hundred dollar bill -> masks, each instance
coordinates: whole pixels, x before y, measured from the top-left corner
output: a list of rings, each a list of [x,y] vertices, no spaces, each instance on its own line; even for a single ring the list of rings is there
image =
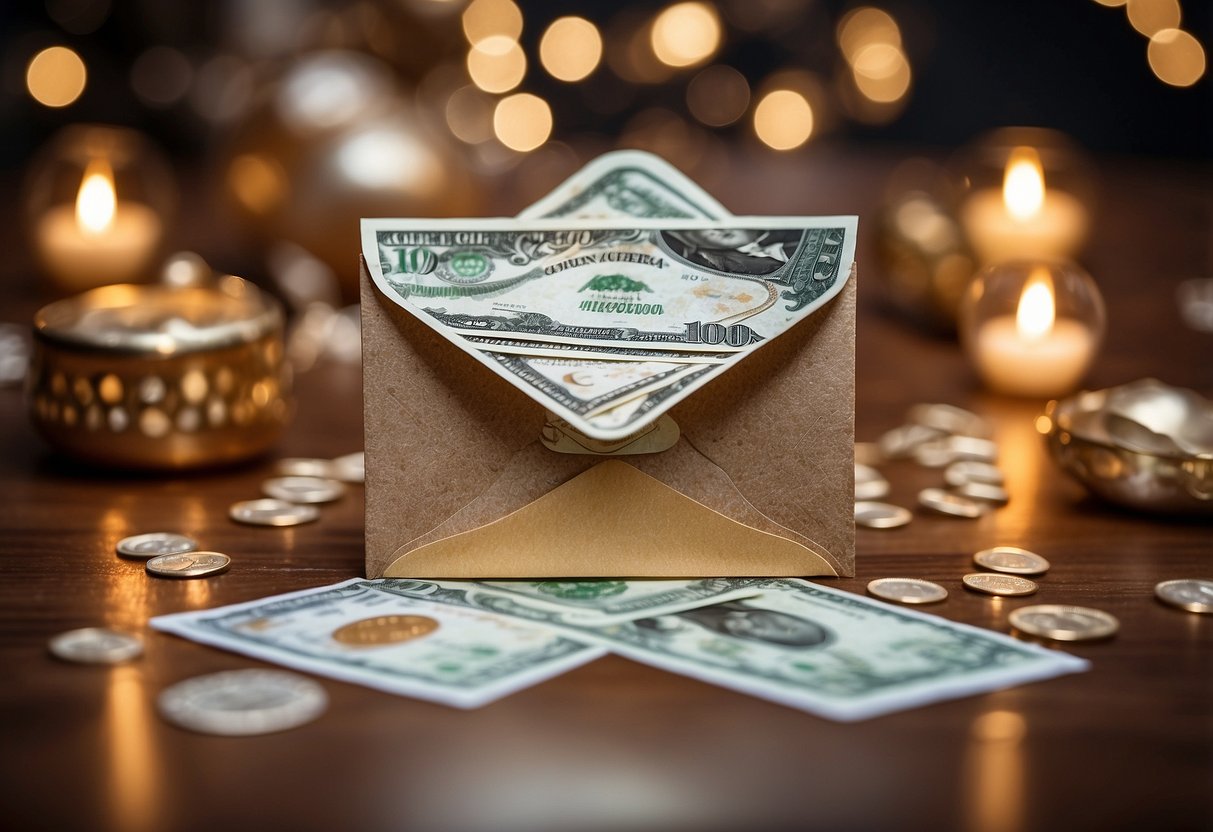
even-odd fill
[[[718,218],[730,216],[729,212],[698,185],[660,157],[643,151],[623,150],[605,154],[593,160],[543,198],[518,214],[521,219],[565,217],[595,219],[618,217],[657,218]]]
[[[438,587],[434,582],[399,583],[390,590],[413,598],[441,594],[444,602],[515,617],[559,629],[574,639],[607,647],[613,652],[647,664],[840,721],[860,720],[920,705],[1086,670],[1089,662],[997,633],[795,579],[738,579],[738,585],[761,592],[760,596],[591,628],[504,594]]]
[[[848,278],[854,258],[856,221],[854,217],[821,218],[733,218],[717,222],[625,220],[585,222],[548,220],[539,225],[516,220],[363,220],[363,244],[374,282],[382,293],[557,414],[595,438],[614,439],[643,426],[643,419],[610,435],[586,423],[576,424],[581,417],[516,374],[515,367],[469,345],[463,335],[598,347],[735,354],[642,417],[651,420],[749,353],[788,329],[837,296]]]
[[[453,605],[432,594],[389,591],[384,582],[355,579],[331,586],[297,592],[211,610],[163,616],[150,620],[154,629],[304,671],[389,692],[463,708],[478,707],[587,663],[605,653],[604,648],[586,645],[545,627],[519,618],[492,614],[469,605]]]

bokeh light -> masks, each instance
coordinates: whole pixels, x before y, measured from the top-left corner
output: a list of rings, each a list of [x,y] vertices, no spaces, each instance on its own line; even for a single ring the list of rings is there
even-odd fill
[[[522,80],[526,71],[526,57],[517,41],[504,35],[493,35],[477,42],[468,52],[467,67],[469,76],[476,85],[486,92],[495,93],[503,93],[515,88]]]
[[[865,97],[877,103],[892,103],[902,98],[908,90],[911,82],[911,73],[908,61],[899,47],[889,43],[872,43],[862,48],[856,53],[852,66],[856,86]]]
[[[468,42],[473,46],[490,37],[503,36],[511,40],[517,40],[522,32],[523,24],[522,14],[518,6],[510,0],[473,0],[464,11],[462,17],[462,26]]]
[[[550,107],[544,99],[529,93],[520,93],[504,97],[495,108],[493,119],[493,129],[499,141],[508,148],[521,152],[527,152],[539,147],[547,141],[551,133],[553,121]]]
[[[1179,27],[1181,20],[1181,12],[1178,0],[1127,0],[1126,13],[1129,21],[1133,28],[1146,37],[1151,37],[1162,30]]]
[[[749,105],[751,94],[750,87],[744,75],[734,68],[724,65],[712,65],[700,71],[687,88],[687,105],[692,115],[703,124],[714,127],[722,127],[733,123],[743,116]]]
[[[91,34],[107,19],[111,10],[111,0],[47,0],[45,5],[48,16],[66,31],[78,35]]]
[[[700,2],[681,2],[668,7],[658,14],[653,23],[651,33],[651,44],[653,52],[662,63],[675,67],[687,67],[703,62],[712,56],[721,44],[721,22],[716,12],[712,7]]]
[[[64,46],[52,46],[37,53],[28,65],[26,75],[27,90],[34,99],[47,107],[58,108],[68,106],[77,100],[86,86],[87,72],[84,62],[76,52]]]
[[[1195,84],[1205,73],[1207,62],[1203,47],[1192,35],[1176,28],[1170,28],[1160,31],[1151,37],[1148,47],[1148,59],[1151,69],[1160,80],[1167,84],[1178,87],[1186,87]]]
[[[1127,0],[1093,0],[1098,4],[1107,7],[1118,7],[1126,4]]]
[[[788,89],[775,89],[763,96],[756,106],[753,117],[755,133],[763,143],[776,150],[791,150],[805,143],[812,135],[814,124],[814,115],[809,101],[799,92]]]
[[[540,61],[549,74],[561,81],[575,82],[587,77],[597,67],[602,55],[602,40],[596,25],[583,18],[571,16],[559,18],[551,23],[543,35],[539,47]]]
[[[884,44],[900,48],[902,43],[900,30],[895,20],[885,11],[872,7],[860,7],[844,15],[837,26],[837,39],[841,52],[849,62],[853,62],[858,54],[866,47],[876,44]]]
[[[186,94],[192,81],[193,71],[188,59],[178,50],[163,46],[154,46],[141,53],[132,66],[130,77],[132,88],[141,101],[152,107],[166,107],[176,103]]]
[[[493,121],[494,113],[494,100],[491,96],[474,86],[468,84],[452,93],[445,105],[444,111],[447,124],[452,133],[463,142],[470,144],[477,144],[490,140],[494,135]]]

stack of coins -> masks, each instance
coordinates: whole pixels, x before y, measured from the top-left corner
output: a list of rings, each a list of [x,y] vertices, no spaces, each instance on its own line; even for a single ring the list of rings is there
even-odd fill
[[[145,570],[149,575],[168,578],[200,578],[221,574],[229,569],[232,560],[226,554],[208,551],[198,551],[198,542],[191,538],[174,532],[152,532],[131,536],[120,540],[116,547],[118,555],[124,558],[145,560]]]
[[[229,517],[236,522],[251,525],[274,527],[294,526],[314,521],[320,516],[318,505],[339,500],[347,492],[346,483],[363,483],[365,478],[364,455],[361,451],[333,459],[309,458],[286,458],[278,461],[276,468],[279,475],[263,482],[262,489],[265,498],[236,502],[229,508]]]

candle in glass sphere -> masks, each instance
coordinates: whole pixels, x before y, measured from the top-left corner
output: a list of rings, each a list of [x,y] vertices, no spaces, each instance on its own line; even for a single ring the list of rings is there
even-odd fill
[[[1087,212],[1078,199],[1067,193],[1046,188],[1043,170],[1038,153],[1031,147],[1017,147],[1011,154],[1006,165],[1002,189],[988,188],[977,191],[964,204],[961,211],[962,222],[975,251],[984,262],[992,263],[1015,259],[1070,257],[1085,240],[1088,225]]]
[[[1015,315],[996,316],[982,323],[973,335],[971,347],[978,370],[992,389],[1009,394],[1039,397],[1051,397],[1064,394],[1076,388],[1094,356],[1098,341],[1097,334],[1078,320],[1056,317],[1053,289],[1047,270],[1035,270],[1023,289]]]
[[[35,223],[35,241],[44,266],[53,278],[64,287],[77,290],[136,279],[146,268],[161,238],[162,224],[156,213],[145,204],[118,199],[112,171],[106,160],[94,159],[86,167],[74,205],[62,204],[51,206]]]

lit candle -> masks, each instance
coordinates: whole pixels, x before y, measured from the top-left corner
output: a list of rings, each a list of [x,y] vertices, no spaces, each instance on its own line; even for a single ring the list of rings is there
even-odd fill
[[[1005,169],[1002,189],[988,188],[977,191],[962,206],[961,219],[975,251],[984,262],[993,263],[1015,259],[1048,258],[1067,258],[1072,256],[1085,239],[1088,221],[1085,209],[1074,196],[1055,189],[1047,190],[1039,155],[1032,147],[1018,147],[1011,153]]]
[[[62,204],[51,207],[35,222],[36,245],[44,266],[51,276],[65,288],[77,290],[136,279],[144,272],[160,240],[163,225],[155,212],[144,204],[118,198],[110,165],[104,159],[94,159],[86,167],[74,205]]]
[[[993,317],[981,325],[974,334],[972,348],[978,370],[991,388],[1009,394],[1037,397],[1053,397],[1069,392],[1077,386],[1095,354],[1098,340],[1090,328],[1077,320],[1056,317],[1054,291],[1047,269],[1036,268],[1025,285],[1018,303],[1016,314]]]

